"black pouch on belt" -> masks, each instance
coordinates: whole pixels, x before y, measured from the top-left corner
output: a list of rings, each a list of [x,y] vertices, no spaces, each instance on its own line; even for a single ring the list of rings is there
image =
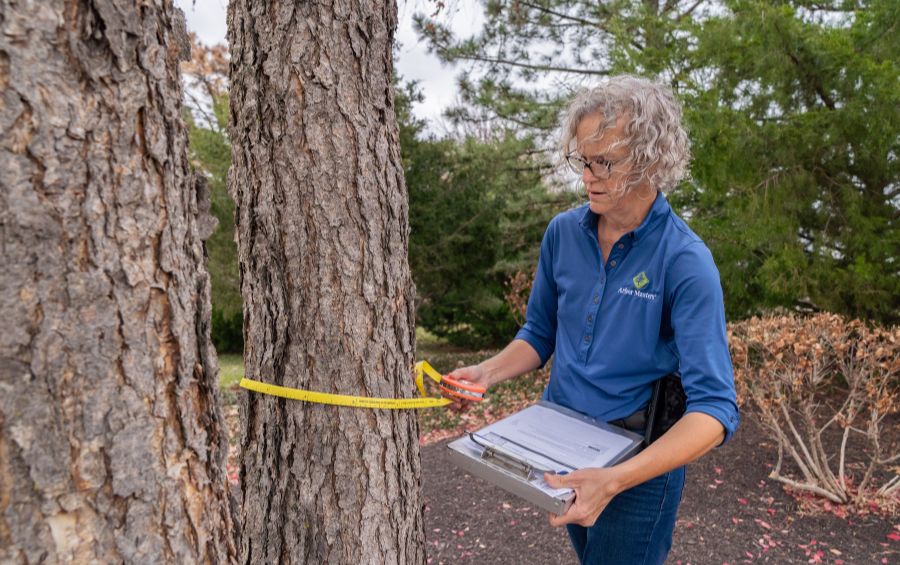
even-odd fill
[[[652,395],[647,411],[647,419],[644,442],[644,447],[654,442],[673,426],[684,414],[686,409],[686,396],[683,389],[680,376],[673,373],[659,379],[654,383]]]

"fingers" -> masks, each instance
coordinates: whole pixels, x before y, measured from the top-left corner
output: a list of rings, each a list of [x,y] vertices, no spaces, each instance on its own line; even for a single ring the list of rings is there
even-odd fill
[[[578,525],[585,527],[589,527],[593,526],[599,516],[590,516],[579,513],[573,506],[567,512],[562,515],[558,515],[551,513],[548,514],[548,518],[549,524],[553,527],[557,527],[564,526],[569,524]]]
[[[462,383],[467,383],[474,385],[482,386],[479,381],[482,377],[482,373],[478,366],[468,366],[455,369],[445,375],[445,379],[455,381],[457,383],[448,383],[449,390],[444,390],[442,394],[453,401],[453,404],[448,406],[451,411],[458,412],[462,412],[471,407],[473,403],[479,402],[479,399],[472,399],[459,396],[466,394],[466,388]],[[458,390],[460,395],[449,391],[451,390]]]
[[[473,365],[473,366],[460,367],[447,374],[447,376],[457,380],[463,380],[475,384],[481,384],[480,381],[482,376],[482,372],[478,366]]]
[[[549,524],[553,527],[558,527],[566,525],[570,522],[566,518],[568,513],[561,516],[551,513],[548,514]]]
[[[544,480],[551,488],[574,488],[578,483],[578,478],[575,473],[563,474],[556,474],[544,473]]]

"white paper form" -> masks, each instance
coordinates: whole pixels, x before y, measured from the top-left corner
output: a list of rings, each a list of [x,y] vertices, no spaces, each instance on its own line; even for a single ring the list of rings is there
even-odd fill
[[[591,467],[604,467],[632,443],[630,439],[540,405],[533,405],[509,417],[487,426],[478,432],[478,436],[507,451],[531,461],[540,468],[557,471],[568,471]]]

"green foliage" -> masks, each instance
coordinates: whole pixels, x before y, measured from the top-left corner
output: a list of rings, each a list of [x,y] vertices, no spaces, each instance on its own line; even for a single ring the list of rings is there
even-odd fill
[[[409,104],[418,97],[412,84],[397,95],[398,117],[405,175],[409,193],[411,233],[409,259],[417,289],[417,320],[420,325],[458,345],[479,346],[500,345],[509,341],[517,328],[504,299],[506,281],[516,269],[528,268],[534,262],[542,233],[553,213],[571,202],[569,195],[553,196],[547,193],[541,181],[542,169],[528,154],[534,150],[534,141],[501,130],[494,139],[480,140],[471,135],[462,140],[426,138],[423,133],[424,125],[411,117]]]
[[[242,354],[219,354],[219,361],[220,370],[219,375],[219,383],[221,388],[226,389],[236,386],[245,375],[245,373]]]
[[[443,60],[472,62],[461,78],[464,106],[450,113],[459,123],[479,119],[485,111],[524,134],[545,135],[553,129],[557,110],[575,87],[606,74],[630,72],[667,80],[682,99],[695,157],[692,176],[670,200],[711,248],[720,268],[729,316],[736,319],[775,307],[809,306],[890,323],[899,320],[900,260],[898,150],[900,91],[898,84],[898,10],[889,0],[819,2],[746,0],[650,2],[631,0],[598,3],[585,0],[489,0],[484,2],[485,26],[477,36],[459,41],[437,21],[419,18],[416,26]]]
[[[199,120],[188,112],[184,113],[188,129],[191,161],[193,166],[208,176],[211,195],[211,211],[219,221],[219,226],[206,243],[209,257],[208,268],[210,273],[212,290],[212,340],[218,352],[241,353],[243,349],[242,318],[242,303],[236,245],[234,239],[234,203],[227,191],[226,181],[231,159],[231,150],[227,135],[228,109],[228,94],[212,95],[210,111],[203,114]]]
[[[697,49],[692,55],[692,78],[683,89],[698,161],[693,170],[698,185],[707,189],[696,203],[694,228],[708,241],[717,255],[732,313],[747,315],[771,306],[789,306],[803,300],[830,311],[888,322],[898,321],[900,232],[896,229],[900,206],[897,163],[900,96],[896,58],[898,47],[895,10],[888,9],[888,2],[868,2],[859,11],[816,13],[803,2],[780,3],[737,1],[727,3],[729,12],[696,25]]]

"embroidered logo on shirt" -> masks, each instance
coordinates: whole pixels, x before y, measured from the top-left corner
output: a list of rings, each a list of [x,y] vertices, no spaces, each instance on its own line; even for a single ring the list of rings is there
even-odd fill
[[[647,273],[643,271],[637,275],[633,277],[634,288],[639,290],[645,287],[650,281],[646,274]]]
[[[622,295],[632,296],[649,301],[654,301],[658,295],[654,293],[641,292],[641,291],[629,288],[623,287],[619,287],[618,293]]]

